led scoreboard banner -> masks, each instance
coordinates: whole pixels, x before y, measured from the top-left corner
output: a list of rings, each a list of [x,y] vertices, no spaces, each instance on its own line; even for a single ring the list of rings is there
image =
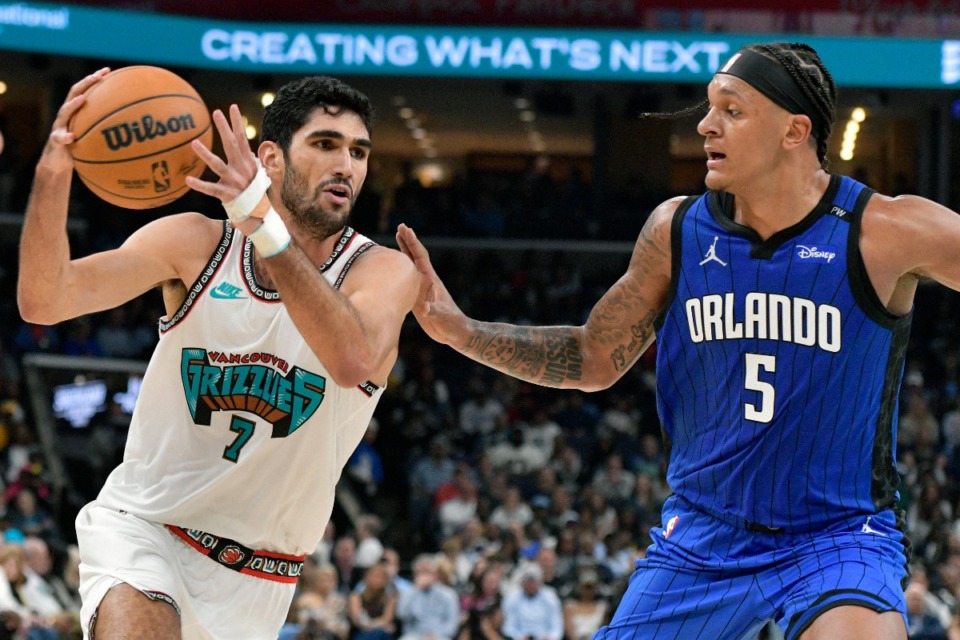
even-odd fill
[[[684,83],[708,81],[726,58],[742,46],[756,41],[801,40],[816,48],[840,85],[903,88],[947,88],[960,84],[960,40],[820,37],[791,34],[730,34],[672,33],[625,30],[527,27],[523,28],[276,23],[256,23],[39,3],[0,3],[0,51],[5,50],[124,60],[138,63],[252,72],[313,73],[581,80]]]

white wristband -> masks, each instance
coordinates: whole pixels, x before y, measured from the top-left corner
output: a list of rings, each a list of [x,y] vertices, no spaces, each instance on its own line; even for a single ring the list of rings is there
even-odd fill
[[[271,185],[271,181],[267,176],[264,169],[258,160],[258,171],[249,185],[235,199],[223,204],[225,210],[231,223],[236,225],[246,220]]]
[[[291,241],[291,236],[284,223],[277,212],[271,207],[264,218],[262,223],[256,230],[249,234],[250,239],[259,253],[264,258],[270,258],[286,250]]]

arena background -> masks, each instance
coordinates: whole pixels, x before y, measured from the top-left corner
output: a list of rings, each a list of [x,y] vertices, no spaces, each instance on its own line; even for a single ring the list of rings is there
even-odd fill
[[[917,193],[960,210],[957,170],[960,138],[960,1],[818,0],[785,12],[777,2],[423,0],[258,2],[147,0],[50,4],[0,2],[0,128],[7,142],[0,160],[0,341],[0,469],[5,486],[7,544],[18,545],[25,532],[46,539],[54,556],[53,574],[70,576],[74,516],[120,457],[140,374],[155,342],[161,297],[151,293],[119,309],[47,328],[22,323],[15,306],[17,240],[33,169],[56,109],[72,82],[101,65],[159,64],[188,78],[212,109],[238,102],[256,138],[263,94],[305,72],[337,75],[370,95],[378,111],[370,176],[355,212],[354,226],[388,245],[399,221],[416,227],[461,305],[475,317],[537,323],[580,323],[599,296],[623,271],[634,240],[652,206],[672,195],[701,192],[705,165],[695,119],[637,119],[639,113],[684,108],[701,100],[718,60],[741,44],[766,40],[805,40],[820,49],[840,84],[840,105],[829,157],[831,170],[853,175],[886,194]],[[448,581],[466,596],[490,557],[506,566],[505,583],[530,562],[539,562],[562,598],[573,598],[591,571],[601,578],[600,597],[612,608],[666,493],[654,400],[652,350],[614,388],[594,395],[532,388],[482,369],[426,339],[411,317],[401,341],[401,357],[378,411],[365,454],[343,474],[330,540],[316,552],[319,563],[331,561],[330,547],[371,525],[381,544],[398,551],[402,577],[418,552],[442,552],[449,562]],[[960,455],[958,296],[940,287],[920,287],[903,393],[898,461],[914,554],[914,593],[923,600],[910,637],[960,638],[955,609],[960,592]],[[222,218],[219,204],[193,194],[153,211],[125,211],[100,202],[75,180],[70,228],[75,256],[116,245],[148,219],[189,208]],[[863,109],[850,154],[839,155],[856,108]],[[39,497],[39,512],[17,499],[26,487]],[[344,587],[360,573],[338,564]],[[507,446],[517,429],[530,446]],[[461,510],[441,506],[455,497]]]

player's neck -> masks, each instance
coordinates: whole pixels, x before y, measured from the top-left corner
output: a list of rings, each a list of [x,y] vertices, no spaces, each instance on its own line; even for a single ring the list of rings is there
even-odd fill
[[[734,221],[754,230],[764,239],[801,221],[816,207],[829,185],[830,177],[826,171],[819,169],[815,171],[786,171],[772,172],[763,179],[735,193],[734,210]]]

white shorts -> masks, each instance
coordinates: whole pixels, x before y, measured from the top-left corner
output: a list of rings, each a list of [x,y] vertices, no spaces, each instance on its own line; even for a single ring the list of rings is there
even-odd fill
[[[107,591],[118,583],[126,583],[154,599],[169,602],[179,611],[183,640],[276,640],[279,630],[286,619],[296,586],[243,574],[220,565],[179,538],[163,525],[147,521],[128,513],[99,506],[94,502],[82,508],[75,521],[81,560],[80,571],[81,618],[85,639],[90,640],[90,623]]]

